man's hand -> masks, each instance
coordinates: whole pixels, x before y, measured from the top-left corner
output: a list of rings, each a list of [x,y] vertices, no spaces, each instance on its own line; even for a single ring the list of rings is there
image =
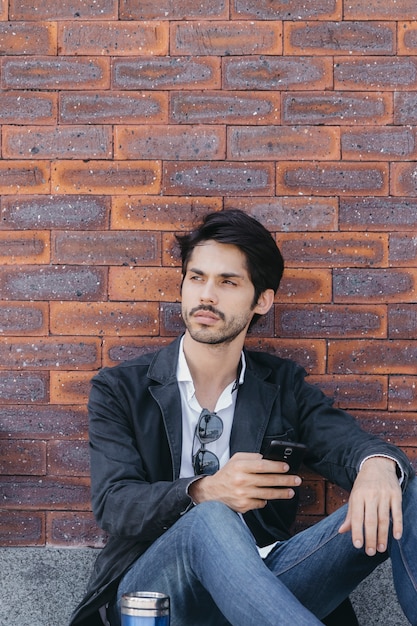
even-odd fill
[[[236,453],[226,464],[213,475],[204,477],[193,482],[189,488],[189,494],[195,503],[211,500],[221,501],[237,512],[242,513],[255,509],[263,508],[268,500],[279,499],[291,499],[295,494],[293,487],[301,485],[301,477],[293,475],[288,475],[289,466],[285,463],[263,459],[259,453]]]
[[[393,535],[395,539],[400,539],[402,535],[402,494],[396,471],[396,463],[391,459],[383,457],[371,457],[365,461],[355,481],[349,500],[347,517],[338,531],[342,533],[351,531],[353,544],[356,548],[360,548],[365,544],[366,553],[371,557],[377,552],[383,552],[387,550],[389,526],[391,516],[393,525]]]

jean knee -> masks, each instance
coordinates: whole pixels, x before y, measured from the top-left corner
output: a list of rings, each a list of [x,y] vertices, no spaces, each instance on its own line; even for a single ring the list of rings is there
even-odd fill
[[[234,521],[238,517],[236,513],[225,504],[219,501],[206,501],[195,506],[188,514],[192,516],[193,521],[201,519],[206,523],[213,524],[211,525],[223,524],[228,520]]]

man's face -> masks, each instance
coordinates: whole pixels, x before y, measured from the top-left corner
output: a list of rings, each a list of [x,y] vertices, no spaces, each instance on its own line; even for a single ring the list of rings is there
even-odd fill
[[[182,286],[182,316],[187,329],[192,338],[198,342],[210,344],[217,344],[230,342],[241,333],[246,332],[254,313],[254,297],[255,291],[247,270],[245,256],[236,246],[229,244],[223,244],[210,240],[196,246],[193,251],[188,263]]]

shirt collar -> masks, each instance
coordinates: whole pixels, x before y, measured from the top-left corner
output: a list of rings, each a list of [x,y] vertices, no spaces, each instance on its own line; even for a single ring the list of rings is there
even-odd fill
[[[180,343],[178,360],[177,367],[177,378],[178,382],[182,382],[193,383],[191,375],[185,356],[183,348],[184,337],[182,337]],[[233,391],[235,391],[239,385],[243,384],[246,367],[246,361],[245,356],[243,350],[241,356],[238,372],[239,372],[238,381],[236,381],[234,386]]]

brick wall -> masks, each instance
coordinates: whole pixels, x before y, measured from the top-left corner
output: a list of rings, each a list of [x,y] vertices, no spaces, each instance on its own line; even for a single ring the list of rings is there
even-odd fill
[[[0,545],[102,545],[103,538],[90,513],[86,405],[89,381],[96,370],[167,343],[181,328],[178,297],[179,271],[173,235],[209,210],[238,207],[261,219],[276,236],[288,264],[274,310],[256,329],[247,344],[298,360],[322,388],[355,414],[365,428],[400,445],[417,461],[416,331],[417,327],[417,146],[417,6],[415,0],[291,0],[158,0],[41,1],[0,0],[0,122],[1,126],[0,315]],[[301,524],[307,524],[332,510],[347,495],[308,474],[303,493]]]

